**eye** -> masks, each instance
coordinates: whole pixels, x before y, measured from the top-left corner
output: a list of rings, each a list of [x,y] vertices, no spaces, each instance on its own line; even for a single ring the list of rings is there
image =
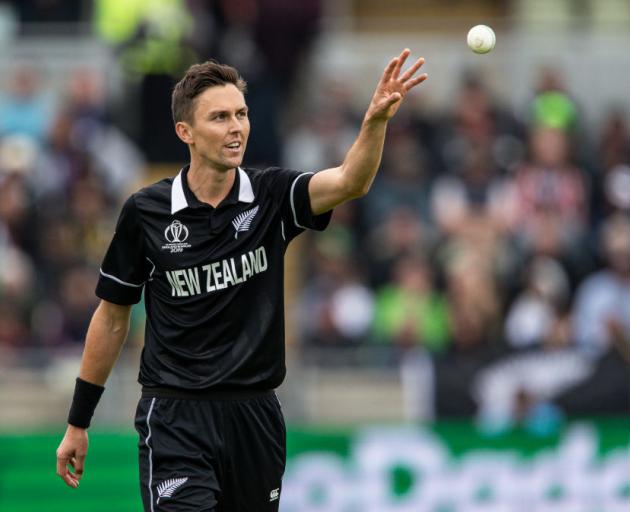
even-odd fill
[[[225,112],[219,112],[212,117],[212,119],[217,120],[225,120],[226,118],[227,117]]]
[[[237,113],[237,117],[240,119],[244,119],[247,118],[248,115],[247,111],[243,110]]]

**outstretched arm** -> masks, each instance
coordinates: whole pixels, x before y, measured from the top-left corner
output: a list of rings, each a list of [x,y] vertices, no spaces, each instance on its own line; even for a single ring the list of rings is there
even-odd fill
[[[405,96],[412,88],[421,83],[427,78],[427,73],[414,76],[424,63],[424,59],[420,58],[405,72],[401,75],[401,68],[411,52],[406,48],[399,56],[391,60],[385,69],[366,112],[358,137],[348,152],[341,166],[324,170],[315,174],[309,184],[309,195],[313,214],[321,214],[346,201],[365,195],[368,191],[379,167],[382,155],[387,123],[396,112]]]
[[[92,385],[103,386],[107,379],[119,354],[128,332],[131,306],[121,306],[102,300],[92,318],[87,332],[86,341],[80,369],[80,379]],[[77,488],[84,469],[84,463],[88,447],[88,438],[87,429],[69,424],[64,437],[57,450],[57,473],[68,486]],[[71,466],[75,472],[70,470]]]

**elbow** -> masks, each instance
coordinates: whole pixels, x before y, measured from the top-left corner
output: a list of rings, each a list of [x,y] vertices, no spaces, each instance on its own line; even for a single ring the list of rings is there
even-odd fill
[[[98,316],[104,326],[111,334],[120,336],[127,334],[129,327],[131,306],[119,306],[108,302],[102,301],[94,315]]]
[[[367,191],[364,187],[360,187],[345,188],[342,195],[344,201],[348,201],[352,200],[359,199],[366,195]]]
[[[344,192],[343,193],[347,200],[351,200],[360,198],[364,196],[369,192],[371,185],[371,180],[366,182],[358,182],[355,180],[346,180],[342,188]]]
[[[367,183],[360,186],[356,186],[350,191],[350,195],[351,199],[358,199],[365,196],[369,192],[371,185],[371,183]]]
[[[129,321],[115,321],[111,323],[110,331],[113,335],[122,336],[127,336],[129,329]]]

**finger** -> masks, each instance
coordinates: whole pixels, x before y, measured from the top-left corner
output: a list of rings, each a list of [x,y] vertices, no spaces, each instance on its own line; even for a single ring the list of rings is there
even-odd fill
[[[63,476],[67,473],[68,469],[67,470],[67,465],[70,461],[70,457],[57,457],[56,474],[63,478]]]
[[[84,468],[85,456],[78,456],[75,460],[73,464],[73,465],[77,479],[80,480],[83,474],[84,470]]]
[[[407,58],[410,54],[411,53],[409,49],[404,49],[398,58],[396,63],[392,77],[395,79],[397,79],[399,75],[401,69],[403,65]]]
[[[422,56],[400,77],[401,82],[405,82],[410,79],[423,64],[424,64],[425,60]]]
[[[393,71],[397,61],[397,58],[392,58],[388,64],[385,69],[382,77],[381,82],[384,83],[390,80],[392,76]]]
[[[404,84],[405,90],[408,91],[428,78],[428,75],[429,74],[425,73],[409,81]]]
[[[383,102],[382,107],[382,109],[385,110],[392,106],[395,103],[401,100],[402,99],[402,95],[400,93],[396,92],[392,94]]]
[[[68,469],[68,464],[70,464],[70,458],[57,458],[57,473],[68,486],[75,488],[77,488],[79,484],[77,477]]]

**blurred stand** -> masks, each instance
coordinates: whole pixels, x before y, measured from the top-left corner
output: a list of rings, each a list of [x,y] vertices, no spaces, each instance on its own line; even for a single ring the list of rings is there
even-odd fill
[[[577,414],[624,414],[630,410],[630,340],[628,274],[630,263],[630,96],[630,8],[622,1],[480,1],[262,0],[96,0],[92,2],[30,1],[0,3],[0,72],[0,328],[0,428],[16,429],[63,424],[87,325],[97,300],[93,293],[101,257],[111,236],[121,202],[140,185],[175,173],[188,156],[172,130],[169,92],[189,63],[213,57],[236,65],[248,80],[252,126],[247,165],[281,164],[310,172],[339,164],[357,132],[376,80],[390,56],[407,46],[427,57],[428,82],[407,99],[390,126],[381,170],[368,197],[337,208],[327,232],[305,235],[289,250],[287,264],[288,377],[280,392],[288,422],[349,424],[386,421],[426,421],[472,416],[489,436],[520,425],[542,436],[554,432],[566,416]],[[96,420],[102,427],[128,425],[139,393],[136,375],[144,321],[142,303],[134,309],[131,337],[111,378]],[[464,44],[466,28],[482,21],[497,29],[498,46],[487,56],[473,55]]]

